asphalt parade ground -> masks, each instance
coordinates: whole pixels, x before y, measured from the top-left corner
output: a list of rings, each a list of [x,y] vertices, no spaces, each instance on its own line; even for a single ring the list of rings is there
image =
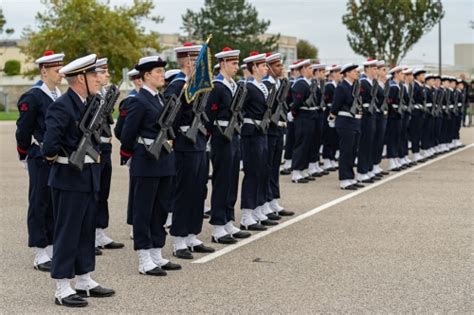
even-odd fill
[[[392,173],[381,181],[354,192],[339,190],[336,172],[307,184],[291,184],[289,175],[281,178],[282,197],[280,204],[296,213],[295,217],[286,218],[277,226],[231,246],[214,245],[218,251],[210,255],[195,254],[194,261],[176,260],[171,254],[171,237],[167,241],[163,256],[183,265],[182,271],[170,271],[166,277],[143,276],[138,273],[138,259],[129,236],[130,227],[125,224],[128,193],[128,170],[119,166],[118,143],[114,141],[112,186],[110,200],[110,226],[106,231],[113,239],[125,243],[125,249],[107,250],[96,259],[96,270],[92,276],[99,284],[117,290],[115,297],[99,299],[89,298],[89,307],[78,311],[54,305],[55,284],[49,274],[33,270],[33,251],[27,247],[26,213],[27,209],[28,175],[16,157],[15,122],[1,122],[0,127],[0,189],[1,223],[0,236],[1,252],[0,313],[57,313],[62,312],[115,313],[197,313],[281,314],[348,313],[474,313],[474,251],[474,128],[462,129],[462,141],[466,146],[399,173]],[[198,237],[211,246],[210,225],[204,221],[204,232]]]

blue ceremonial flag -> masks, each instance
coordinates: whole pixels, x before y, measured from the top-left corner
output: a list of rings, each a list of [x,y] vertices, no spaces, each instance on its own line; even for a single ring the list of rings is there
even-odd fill
[[[192,102],[198,94],[212,90],[213,86],[212,79],[211,54],[208,44],[213,35],[210,35],[207,40],[202,47],[198,56],[195,62],[195,71],[189,80],[187,87],[185,91],[185,96],[188,103]]]

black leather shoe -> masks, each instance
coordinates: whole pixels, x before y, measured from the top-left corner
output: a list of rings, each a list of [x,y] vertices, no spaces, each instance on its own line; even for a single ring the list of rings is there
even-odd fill
[[[99,256],[103,254],[103,252],[97,247],[95,247],[95,256]]]
[[[343,190],[357,190],[357,186],[356,188],[354,185],[350,185],[345,187],[340,187],[342,191]]]
[[[376,181],[378,181],[382,179],[382,177],[375,176],[371,178],[371,180]]]
[[[161,269],[167,271],[181,270],[182,269],[181,265],[174,263],[170,261],[164,265],[161,266]]]
[[[88,302],[83,298],[77,294],[73,294],[71,295],[61,299],[55,298],[55,304],[64,306],[69,307],[84,307],[88,305]]]
[[[257,223],[247,226],[240,225],[240,229],[242,230],[259,231],[263,231],[267,230],[267,228],[261,224]]]
[[[215,249],[211,247],[205,246],[204,244],[200,244],[200,245],[190,247],[188,248],[192,251],[190,252],[203,253],[211,253],[215,252]]]
[[[161,268],[159,267],[155,267],[155,268],[145,272],[144,274],[146,275],[155,276],[166,276],[167,274],[167,272]]]
[[[51,261],[47,261],[47,262],[42,263],[35,266],[34,265],[34,269],[41,271],[48,272],[50,272],[51,271],[52,263]]]
[[[385,175],[389,175],[389,172],[387,171],[383,171],[379,174]]]
[[[279,214],[274,213],[270,213],[265,215],[269,218],[268,219],[272,220],[277,221],[281,219],[281,216],[277,215]]]
[[[215,243],[226,244],[234,244],[238,241],[229,234],[228,234],[218,238],[217,238],[213,236],[211,237],[211,241]]]
[[[122,243],[117,242],[113,241],[112,242],[105,245],[100,248],[111,249],[119,249],[124,247],[124,244]]]
[[[210,211],[207,211],[206,213],[205,211],[203,216],[205,219],[209,219],[210,217]]]
[[[280,175],[290,175],[291,173],[291,169],[283,169],[280,171]]]
[[[294,212],[283,209],[284,210],[282,210],[277,213],[281,216],[293,216],[295,213]]]
[[[239,232],[232,234],[233,237],[239,239],[247,238],[251,236],[251,233],[243,231],[239,231]]]
[[[327,170],[324,170],[320,173],[323,175],[328,175],[331,173]]]
[[[295,183],[308,183],[309,181],[307,179],[303,178],[299,179],[296,180],[292,179],[292,182]]]
[[[361,188],[365,187],[365,186],[359,183],[354,183],[356,184],[351,185],[357,188]]]
[[[99,286],[89,290],[89,295],[86,290],[82,290],[76,289],[77,294],[82,297],[98,297],[98,298],[114,296],[115,292],[113,289],[104,288],[99,285]]]
[[[400,170],[401,168],[403,170],[408,168],[408,166],[407,165],[404,165],[400,166]]]
[[[173,255],[178,258],[183,259],[192,259],[194,258],[192,254],[189,250],[190,249],[181,249],[173,252]]]
[[[311,176],[316,177],[321,177],[324,175],[321,173],[312,173]]]
[[[374,183],[374,180],[372,179],[366,179],[361,181],[363,183]]]
[[[311,175],[304,178],[305,179],[309,181],[315,181],[316,180],[315,176]]]
[[[397,172],[401,171],[401,168],[395,167],[397,168],[390,169],[390,171]]]
[[[375,177],[380,178],[384,177],[383,176],[383,173],[382,172],[380,173],[375,174]]]
[[[261,221],[260,222],[262,225],[267,226],[273,226],[278,225],[278,222],[268,219],[267,220]]]

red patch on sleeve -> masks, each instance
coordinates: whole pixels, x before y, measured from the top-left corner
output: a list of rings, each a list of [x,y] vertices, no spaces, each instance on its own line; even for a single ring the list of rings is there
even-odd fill
[[[302,94],[298,92],[298,94],[297,92],[295,97],[298,98],[302,98]]]
[[[211,105],[211,111],[213,112],[217,111],[219,107],[218,104],[214,103]]]
[[[17,146],[17,152],[21,154],[27,154],[28,153],[27,150],[20,148],[22,147]]]
[[[128,113],[128,110],[126,109],[122,110],[120,112],[120,117],[126,117]]]
[[[27,103],[22,103],[19,107],[20,111],[22,112],[26,112],[28,110],[28,106]]]
[[[120,149],[120,155],[126,158],[130,158],[133,154],[133,153],[122,149],[121,151]]]
[[[363,87],[360,87],[360,93],[364,93],[364,91],[365,91]]]
[[[393,100],[390,96],[387,100],[388,105],[389,104],[392,104],[393,102]]]

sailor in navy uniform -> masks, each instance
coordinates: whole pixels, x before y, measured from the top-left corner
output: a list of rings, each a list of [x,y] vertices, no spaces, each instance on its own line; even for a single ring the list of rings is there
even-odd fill
[[[426,102],[426,98],[424,94],[424,76],[426,71],[422,69],[414,69],[413,72],[414,79],[413,86],[413,98],[412,96],[413,107],[409,124],[409,136],[411,144],[411,150],[413,154],[413,158],[414,162],[420,162],[426,158],[426,156],[420,154],[420,145],[422,133],[422,128],[424,117],[425,112],[424,103]]]
[[[125,120],[128,113],[128,106],[131,100],[137,95],[143,84],[143,82],[139,74],[139,70],[133,69],[126,73],[133,86],[133,88],[125,98],[120,102],[119,107],[119,113],[114,130],[114,133],[118,140],[121,140],[121,136]],[[127,208],[127,224],[132,226],[130,234],[130,238],[133,239],[133,201],[134,181],[134,177],[132,177],[129,169],[129,192]],[[131,165],[128,163],[128,167]]]
[[[377,106],[375,114],[375,127],[373,147],[373,166],[371,170],[376,176],[388,175],[389,173],[383,170],[380,165],[382,160],[383,151],[385,135],[386,131],[388,108],[382,108],[382,106],[387,100],[383,99],[385,98],[384,91],[386,85],[389,85],[389,81],[387,79],[387,69],[383,60],[377,62],[377,78],[378,82],[377,101]]]
[[[180,69],[170,69],[165,72],[165,86],[161,89],[163,90],[167,89],[166,88],[175,78],[181,71]],[[174,205],[174,189],[173,192],[173,197],[170,201],[169,209],[168,212],[168,216],[165,224],[165,228],[170,228],[172,224],[172,217]],[[173,177],[173,180],[175,180],[175,177]]]
[[[378,60],[369,57],[363,64],[364,68],[364,74],[360,80],[360,94],[362,101],[363,112],[361,122],[361,131],[357,157],[357,180],[363,183],[371,183],[380,178],[370,171],[373,167],[373,143],[375,132],[375,112],[370,112],[370,105],[373,101],[372,92],[376,78],[377,64]]]
[[[431,74],[425,74],[424,81],[423,92],[426,98],[425,101],[425,115],[422,126],[421,131],[421,136],[420,143],[421,150],[420,154],[421,154],[423,158],[429,158],[434,155],[434,151],[432,148],[432,142],[431,142],[433,130],[434,121],[433,117],[433,113],[434,81],[434,76]]]
[[[96,247],[96,255],[102,255],[101,248],[110,249],[117,249],[125,247],[123,243],[116,242],[107,235],[106,236],[105,230],[109,224],[109,210],[108,201],[110,190],[112,171],[112,163],[111,158],[112,146],[111,142],[112,138],[112,131],[111,127],[114,122],[113,116],[109,116],[102,129],[100,137],[101,141],[100,146],[100,151],[101,155],[100,166],[101,170],[99,199],[97,215],[96,232],[96,239],[95,243]],[[101,58],[97,60],[96,67],[96,71],[101,84],[101,88],[99,94],[104,98],[106,94],[106,87],[110,82],[110,75],[108,71],[108,58]]]
[[[410,89],[410,86],[414,84],[413,69],[406,67],[402,70],[403,94],[401,101],[402,111],[402,123],[400,140],[399,145],[399,156],[397,161],[400,165],[401,169],[405,169],[415,164],[408,158],[409,150],[409,126],[411,118],[411,114],[408,110],[408,106],[410,101],[410,97],[409,93]]]
[[[460,140],[460,131],[464,117],[463,111],[464,107],[465,98],[464,89],[465,91],[464,81],[460,79],[457,79],[455,85],[456,83],[456,89],[457,97],[455,105],[457,115],[456,115],[454,132],[453,143],[454,148],[458,148],[463,146],[462,142]]]
[[[209,253],[215,250],[205,245],[196,237],[202,230],[204,212],[203,213],[208,172],[206,150],[207,136],[201,132],[197,133],[196,144],[186,138],[185,134],[194,120],[193,105],[187,102],[183,90],[188,77],[192,74],[196,59],[202,46],[185,43],[182,47],[178,47],[174,49],[177,54],[178,63],[181,71],[168,86],[164,93],[166,101],[173,95],[180,96],[181,106],[174,123],[174,131],[176,135],[174,142],[174,147],[176,163],[176,181],[172,225],[170,231],[171,235],[174,236],[173,253],[176,257],[183,259],[193,259],[192,252]]]
[[[133,234],[134,250],[138,253],[139,263],[138,271],[142,274],[154,276],[166,276],[166,270],[178,270],[182,267],[162,257],[162,249],[165,245],[166,233],[164,226],[168,213],[168,207],[173,191],[173,178],[175,174],[174,161],[174,152],[169,153],[162,149],[158,161],[146,151],[146,146],[151,144],[157,136],[160,128],[157,122],[163,111],[165,104],[157,89],[164,85],[164,68],[167,63],[158,56],[142,57],[134,68],[140,72],[140,76],[143,81],[143,86],[135,97],[131,98],[128,107],[128,112],[124,124],[121,136],[121,164],[126,164],[131,158],[130,167],[130,175],[134,179],[133,190]]]
[[[397,160],[399,156],[400,142],[402,123],[401,109],[400,108],[402,100],[400,98],[400,84],[402,77],[402,68],[399,66],[395,66],[389,72],[393,79],[389,82],[390,88],[387,101],[388,107],[388,114],[386,131],[387,143],[387,158],[389,162],[389,167],[387,168],[391,171],[401,171],[401,166]]]
[[[244,238],[249,237],[250,233],[241,230],[234,226],[235,216],[235,204],[237,200],[241,154],[240,149],[240,137],[236,131],[230,141],[223,134],[227,127],[232,116],[231,107],[233,99],[237,90],[237,84],[233,79],[239,69],[239,57],[240,51],[226,47],[215,55],[219,63],[219,73],[213,81],[214,87],[209,96],[206,111],[209,120],[207,127],[211,135],[211,160],[213,169],[212,178],[211,210],[209,222],[212,226],[212,242],[227,244],[233,244],[237,242],[236,238]]]
[[[301,76],[297,78],[291,89],[292,93],[293,104],[291,110],[294,117],[295,137],[294,151],[292,158],[292,182],[297,183],[306,183],[310,180],[316,180],[309,172],[308,169],[311,157],[315,144],[315,131],[316,125],[315,121],[316,115],[316,104],[309,101],[313,97],[311,94],[311,85],[314,84],[311,80],[313,71],[311,67],[311,63],[310,59],[300,61],[297,65]]]
[[[322,85],[325,79],[325,73],[326,65],[319,63],[312,64],[311,67],[313,74],[312,80],[312,84],[316,84],[315,95],[315,105],[316,109],[314,112],[313,117],[315,124],[313,138],[315,139],[311,148],[310,158],[308,168],[308,172],[311,176],[316,177],[320,177],[324,175],[328,175],[329,171],[324,170],[319,166],[320,160],[320,154],[322,142],[323,121],[324,115],[324,108],[321,106],[323,102]]]
[[[29,180],[29,189],[28,196],[29,202],[27,219],[28,235],[28,246],[34,248],[36,253],[33,263],[34,268],[41,271],[50,271],[51,267],[54,222],[53,221],[53,209],[51,201],[51,191],[47,184],[50,169],[50,165],[44,162],[40,150],[43,141],[45,129],[45,117],[48,106],[62,94],[58,88],[62,78],[58,72],[63,64],[64,54],[56,54],[52,51],[46,51],[43,56],[35,61],[39,68],[41,79],[29,90],[20,97],[18,103],[19,117],[17,121],[16,139],[19,158],[28,172]]]
[[[262,206],[266,201],[268,180],[268,155],[267,130],[262,129],[262,120],[267,109],[267,100],[269,92],[266,86],[262,81],[263,77],[267,74],[266,59],[266,55],[255,52],[251,52],[250,56],[242,60],[247,64],[247,68],[251,74],[246,84],[247,88],[247,93],[242,110],[244,119],[241,131],[241,141],[244,175],[242,183],[241,200],[242,215],[241,222],[241,229],[246,230],[266,230],[265,225],[276,225],[277,222],[269,219],[263,212]]]
[[[334,127],[330,127],[328,123],[328,119],[331,109],[334,98],[334,94],[337,86],[340,82],[341,78],[340,69],[341,71],[341,66],[337,65],[333,65],[328,68],[328,79],[325,85],[325,91],[323,96],[326,107],[324,111],[323,126],[323,155],[324,163],[322,167],[324,170],[331,171],[335,171],[338,167],[336,160],[336,153],[338,149],[338,138],[336,130]]]
[[[279,183],[280,167],[283,150],[283,139],[286,126],[286,121],[280,117],[277,125],[271,121],[267,135],[268,147],[268,165],[269,173],[267,189],[267,201],[262,207],[263,214],[273,220],[279,220],[281,216],[290,216],[295,213],[293,212],[285,210],[278,202],[280,198],[280,187]],[[268,53],[266,59],[268,71],[268,75],[263,78],[263,82],[269,91],[273,87],[280,90],[281,86],[280,79],[283,75],[284,66],[282,62],[281,54],[277,53]],[[274,113],[278,105],[278,101],[276,98],[272,108],[272,114]],[[282,113],[286,116],[286,112]]]
[[[437,93],[434,106],[435,111],[434,128],[433,143],[434,141],[436,155],[443,152],[443,147],[441,141],[441,133],[443,122],[443,118],[444,112],[443,105],[445,90],[442,84],[441,75],[435,75],[435,81],[434,86]]]
[[[354,64],[347,64],[341,67],[341,72],[344,76],[343,81],[336,88],[330,114],[328,120],[330,126],[335,126],[339,137],[339,148],[340,152],[339,161],[339,177],[341,189],[354,190],[363,186],[356,181],[354,171],[354,166],[360,134],[361,122],[361,109],[359,108],[351,112],[354,100],[353,91],[353,84],[359,78],[358,65]]]
[[[48,183],[52,189],[52,199],[55,223],[54,236],[54,249],[51,275],[56,282],[55,304],[73,307],[87,306],[87,302],[83,297],[89,296],[96,297],[107,297],[115,294],[114,290],[103,288],[91,278],[91,273],[95,268],[95,232],[98,195],[100,187],[100,165],[87,154],[85,158],[82,172],[69,164],[68,156],[76,150],[82,137],[82,133],[78,126],[85,111],[86,99],[96,94],[100,88],[100,83],[95,71],[96,55],[92,54],[73,61],[59,70],[59,73],[65,76],[69,86],[68,91],[49,106],[46,115],[46,130],[43,143],[42,152],[48,162],[53,163],[50,172]],[[70,287],[70,280],[76,276],[75,291]],[[99,152],[99,144],[94,142],[94,149]]]
[[[284,158],[285,162],[281,170],[280,175],[290,175],[292,170],[292,159],[295,140],[294,119],[291,109],[293,103],[291,89],[288,94],[287,102],[289,110],[287,116],[287,127],[285,140],[284,151]],[[300,76],[299,71],[296,67],[297,62],[295,62],[287,68],[290,70],[289,78],[289,82],[292,86],[296,79]]]

